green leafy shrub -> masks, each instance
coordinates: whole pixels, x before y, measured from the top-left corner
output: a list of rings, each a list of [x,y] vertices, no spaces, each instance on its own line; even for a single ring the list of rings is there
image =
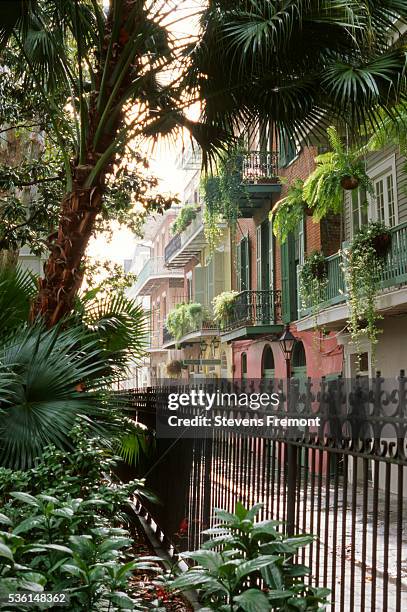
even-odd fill
[[[308,567],[293,562],[293,557],[301,547],[308,545],[314,540],[314,536],[306,535],[286,537],[278,529],[282,527],[277,521],[267,520],[259,522],[254,521],[263,504],[258,504],[247,510],[238,501],[234,514],[221,510],[216,511],[217,524],[203,533],[209,537],[201,550],[185,553],[181,556],[196,563],[182,575],[170,581],[170,588],[184,590],[198,588],[201,601],[208,610],[223,610],[233,612],[269,612],[273,610],[319,610],[324,608],[329,593],[329,589],[312,587],[304,582],[304,578],[310,574]]]
[[[232,290],[223,292],[215,297],[212,301],[214,312],[214,317],[216,321],[220,323],[221,328],[223,328],[232,312],[236,297],[240,294],[236,291]]]
[[[348,324],[352,341],[356,344],[357,354],[361,354],[360,341],[364,336],[372,343],[372,358],[374,361],[375,347],[378,341],[378,336],[381,332],[376,323],[383,317],[377,312],[375,301],[380,285],[380,279],[385,263],[385,257],[390,247],[391,241],[391,233],[382,222],[371,222],[358,231],[345,254],[347,258],[345,273],[348,292],[348,303],[350,314]]]
[[[130,523],[127,512],[132,495],[148,494],[142,481],[137,480],[124,484],[115,477],[116,458],[109,456],[98,440],[88,440],[78,428],[75,433],[77,446],[73,452],[63,452],[51,447],[46,449],[39,464],[26,472],[12,472],[6,469],[0,469],[0,498],[3,506],[0,515],[0,595],[27,590],[32,592],[53,591],[66,591],[70,596],[70,608],[73,612],[105,608],[111,611],[125,609],[144,609],[140,596],[133,592],[130,579],[133,571],[140,569],[159,571],[154,558],[135,559],[131,549],[132,540],[123,526]],[[20,489],[10,490],[16,484]]]
[[[306,180],[303,187],[303,197],[312,210],[314,217],[317,221],[331,212],[335,214],[342,212],[344,188],[359,188],[374,195],[372,183],[366,172],[365,164],[360,150],[346,150],[335,128],[331,126],[327,131],[332,151],[320,155],[315,158],[316,168]]]
[[[197,206],[190,204],[185,204],[179,212],[177,217],[171,226],[171,234],[175,235],[184,231],[197,216]]]
[[[204,313],[204,309],[202,305],[198,303],[182,303],[177,305],[167,314],[166,325],[167,329],[177,342],[186,334],[201,324]]]

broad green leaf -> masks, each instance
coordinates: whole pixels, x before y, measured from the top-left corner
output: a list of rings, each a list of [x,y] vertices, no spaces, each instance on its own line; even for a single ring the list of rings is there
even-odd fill
[[[12,525],[12,522],[10,518],[4,514],[0,513],[0,523],[8,525]]]
[[[13,531],[13,535],[18,535],[24,533],[40,526],[44,525],[44,517],[34,517],[32,518],[28,518],[24,520],[15,527]]]
[[[185,553],[181,555],[184,558],[190,558],[203,567],[211,571],[215,571],[222,565],[223,561],[222,556],[218,553],[214,551],[210,550],[202,550],[204,549],[192,552]]]
[[[243,562],[237,569],[236,574],[236,578],[239,582],[243,578],[255,571],[256,571],[273,563],[279,558],[272,555],[263,555],[245,562]]]
[[[12,551],[7,545],[2,542],[0,542],[0,557],[5,558],[13,562],[13,560],[14,560]]]
[[[234,602],[238,604],[245,612],[270,612],[270,604],[268,599],[266,595],[261,591],[257,589],[248,589],[240,595],[234,597]]]
[[[41,505],[39,501],[33,496],[27,493],[23,492],[11,492],[11,496],[12,496],[16,499],[30,505],[37,507],[41,507]]]

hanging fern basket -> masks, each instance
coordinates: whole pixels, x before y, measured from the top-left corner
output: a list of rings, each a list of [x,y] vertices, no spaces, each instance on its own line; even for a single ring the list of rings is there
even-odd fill
[[[168,363],[166,367],[167,373],[169,376],[173,376],[176,377],[180,376],[182,368],[182,364],[181,361],[177,360],[172,360],[172,361]]]
[[[386,256],[391,246],[391,234],[388,232],[384,232],[381,234],[379,234],[373,237],[372,241],[372,245],[378,257],[383,258]]]
[[[358,178],[354,176],[344,176],[341,180],[341,186],[346,190],[352,190],[356,189],[359,185],[360,182]]]

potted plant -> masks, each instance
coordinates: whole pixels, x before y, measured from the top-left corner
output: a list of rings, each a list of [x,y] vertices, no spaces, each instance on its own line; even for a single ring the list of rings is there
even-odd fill
[[[315,157],[316,167],[304,183],[303,192],[304,199],[312,209],[315,219],[320,219],[330,212],[337,214],[342,210],[344,190],[352,190],[359,187],[369,194],[374,195],[372,183],[367,174],[361,151],[356,149],[346,150],[335,128],[331,126],[327,131],[329,142],[332,150]]]
[[[182,303],[175,306],[169,313],[166,320],[166,326],[168,331],[174,338],[178,348],[179,341],[183,336],[192,331],[195,326],[199,325],[202,320],[204,310],[202,305],[198,303]]]
[[[233,307],[236,297],[240,294],[236,291],[232,290],[223,292],[215,297],[212,301],[214,313],[214,318],[220,325],[222,329],[224,327],[233,310]]]
[[[375,347],[378,341],[378,336],[381,332],[377,324],[381,317],[376,308],[376,297],[380,287],[380,281],[385,263],[385,258],[391,245],[391,234],[388,228],[381,222],[372,222],[360,229],[354,238],[345,254],[347,261],[345,268],[346,281],[348,290],[348,305],[350,313],[348,324],[350,334],[359,354],[361,353],[360,342],[363,335],[372,343],[372,358],[374,362]]]
[[[166,367],[167,373],[170,377],[178,377],[181,375],[182,367],[182,362],[178,360],[173,360],[168,363]]]
[[[175,235],[184,231],[191,223],[196,217],[198,210],[196,206],[192,204],[185,204],[179,212],[178,216],[175,220],[171,226],[171,234]]]
[[[305,258],[304,263],[300,272],[300,291],[302,304],[304,308],[311,308],[315,317],[317,328],[317,316],[319,311],[319,307],[324,298],[324,290],[328,282],[326,261],[324,255],[321,251],[315,250]]]
[[[287,195],[276,203],[269,215],[269,219],[273,224],[273,231],[275,235],[281,243],[285,242],[289,234],[297,229],[298,225],[302,221],[304,212],[307,214],[312,214],[312,210],[307,205],[304,200],[303,191],[304,184],[302,180],[297,178],[288,188]]]

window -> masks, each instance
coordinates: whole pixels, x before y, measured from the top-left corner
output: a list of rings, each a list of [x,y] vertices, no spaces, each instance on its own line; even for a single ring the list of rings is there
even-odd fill
[[[280,134],[279,157],[279,165],[282,167],[288,166],[297,156],[298,152],[298,148],[297,144],[293,138],[283,132]]]
[[[241,375],[242,379],[247,379],[247,355],[246,353],[242,353],[241,358]]]
[[[307,376],[306,360],[306,356],[304,346],[301,341],[297,341],[294,346],[291,365],[292,367],[291,376],[297,379],[303,379]]]
[[[186,278],[186,298],[187,302],[192,302],[192,297],[193,293],[192,288],[192,272],[188,272]]]
[[[397,182],[396,175],[395,156],[392,157],[369,171],[369,175],[372,179],[374,192],[374,197],[370,199],[370,218],[383,222],[388,226],[393,227],[398,224],[397,197]]]
[[[368,205],[366,193],[364,190],[356,189],[351,192],[351,198],[352,220],[352,236],[363,226],[367,224],[368,220]]]

